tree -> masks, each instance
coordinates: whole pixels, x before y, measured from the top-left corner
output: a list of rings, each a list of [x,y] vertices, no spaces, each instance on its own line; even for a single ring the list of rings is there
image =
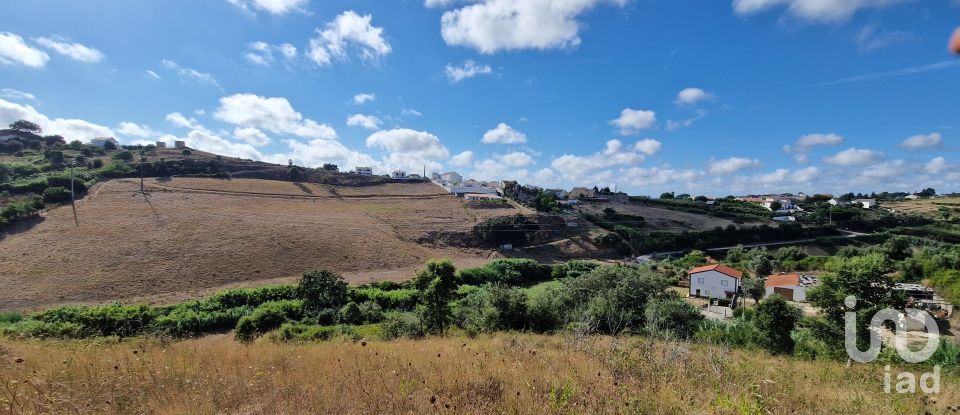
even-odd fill
[[[61,145],[66,143],[65,138],[59,135],[49,135],[44,137],[44,141],[45,145],[50,146],[54,146],[60,144],[62,144]]]
[[[432,260],[426,263],[425,269],[418,271],[413,280],[413,284],[416,289],[421,291],[425,290],[434,279],[439,276],[456,276],[456,267],[448,260]]]
[[[322,170],[326,171],[330,171],[337,172],[339,167],[335,164],[326,163],[322,165]]]
[[[133,160],[134,156],[132,152],[124,150],[114,155],[114,158],[125,161],[129,162],[129,161]]]
[[[917,194],[917,195],[921,197],[933,197],[937,194],[934,188],[926,188]]]
[[[750,267],[755,275],[759,278],[764,278],[770,275],[773,271],[774,265],[772,261],[766,256],[764,251],[763,253],[755,256],[750,262]]]
[[[326,309],[338,309],[346,303],[348,297],[347,285],[342,276],[336,273],[324,270],[307,272],[302,275],[297,288],[297,296],[304,301],[304,308],[307,313],[312,314],[317,314]]]
[[[745,295],[758,302],[763,298],[766,292],[765,285],[765,278],[746,275],[742,278],[742,285]]]
[[[455,299],[457,287],[455,269],[448,259],[441,261],[430,261],[425,274],[418,275],[418,279],[427,279],[431,277],[429,284],[421,291],[419,304],[417,310],[427,330],[433,333],[444,334],[452,319],[452,314],[450,306],[450,302]]]
[[[295,165],[290,165],[288,169],[288,175],[291,181],[298,181],[301,175],[301,168]]]
[[[677,338],[686,339],[692,336],[703,317],[699,310],[693,305],[676,296],[673,296],[661,299],[654,299],[647,303],[645,309],[646,325],[647,329],[652,331],[656,334],[663,334]]]
[[[782,203],[779,201],[773,201],[770,206],[770,210],[776,212],[781,210],[782,208]]]
[[[117,149],[117,146],[111,141],[105,141],[104,144],[103,149],[108,151],[112,151]]]
[[[802,314],[800,309],[787,303],[781,296],[775,294],[760,302],[757,306],[757,310],[753,322],[760,332],[765,335],[759,338],[761,345],[773,354],[787,354],[792,353],[794,344],[791,334]]]
[[[661,194],[659,198],[662,199],[675,199],[674,193],[672,192],[665,192]]]
[[[9,125],[10,129],[11,129],[23,132],[28,132],[38,134],[42,132],[42,128],[38,124],[25,120],[21,119]]]
[[[554,198],[553,194],[548,193],[544,191],[540,191],[537,195],[533,200],[532,204],[535,210],[539,212],[553,212],[558,209],[558,205]]]
[[[912,254],[912,245],[911,241],[908,237],[901,235],[895,235],[886,241],[882,246],[883,251],[891,260],[898,261],[904,260]]]
[[[708,200],[710,199],[705,196],[701,195],[694,198],[695,201],[700,202],[705,202],[710,201]]]
[[[192,155],[192,152],[188,149],[183,149],[181,152],[182,155],[186,157]]]
[[[54,164],[62,164],[64,161],[64,155],[62,151],[58,150],[48,150],[45,155],[48,160]]]

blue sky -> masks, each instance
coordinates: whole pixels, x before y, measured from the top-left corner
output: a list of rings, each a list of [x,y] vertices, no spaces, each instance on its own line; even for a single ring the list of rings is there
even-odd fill
[[[411,172],[455,170],[478,179],[512,179],[548,187],[610,185],[641,195],[669,190],[711,195],[779,192],[913,191],[932,185],[939,191],[960,191],[960,60],[946,53],[947,38],[960,21],[960,2],[949,0],[727,0],[705,1],[627,0],[430,0],[364,1],[268,0],[142,1],[106,0],[60,1],[36,0],[6,4],[0,20],[0,123],[26,117],[71,140],[110,134],[127,143],[185,139],[193,147],[239,157],[314,166],[330,161],[346,169],[369,164],[380,174],[399,167]]]

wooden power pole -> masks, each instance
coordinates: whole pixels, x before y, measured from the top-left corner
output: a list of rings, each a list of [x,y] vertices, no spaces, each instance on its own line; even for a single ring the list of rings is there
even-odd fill
[[[74,182],[73,166],[76,161],[73,161],[70,165],[70,188],[71,200],[72,208],[76,226],[79,227],[79,224],[77,214],[75,201]]]

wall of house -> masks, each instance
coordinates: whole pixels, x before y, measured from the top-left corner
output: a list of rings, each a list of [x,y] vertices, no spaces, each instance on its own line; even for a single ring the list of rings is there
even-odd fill
[[[793,301],[798,302],[806,302],[806,289],[805,287],[790,285],[785,285],[778,288],[793,289]],[[774,287],[767,287],[765,297],[774,294]]]
[[[737,289],[739,281],[735,278],[711,269],[710,271],[701,272],[691,275],[690,280],[690,296],[696,296],[697,290],[700,290],[700,297],[705,297],[723,299],[727,299],[727,293],[735,293]],[[701,284],[700,279],[704,279]],[[725,281],[727,285],[722,285]]]

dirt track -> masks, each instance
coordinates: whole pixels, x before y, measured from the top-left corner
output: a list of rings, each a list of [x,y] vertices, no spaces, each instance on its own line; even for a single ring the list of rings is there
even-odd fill
[[[466,233],[484,217],[517,213],[514,209],[468,209],[433,184],[393,184],[355,188],[338,188],[322,185],[257,180],[177,179],[166,181],[148,180],[149,198],[138,194],[139,180],[114,181],[98,187],[78,205],[80,227],[75,226],[69,205],[49,212],[43,221],[30,229],[0,238],[0,295],[0,310],[33,309],[68,303],[93,303],[120,300],[168,301],[208,293],[224,287],[259,285],[270,282],[291,281],[303,271],[324,268],[340,272],[353,282],[406,278],[430,258],[449,257],[460,266],[477,266],[492,255],[491,251],[444,246],[431,235]]]

